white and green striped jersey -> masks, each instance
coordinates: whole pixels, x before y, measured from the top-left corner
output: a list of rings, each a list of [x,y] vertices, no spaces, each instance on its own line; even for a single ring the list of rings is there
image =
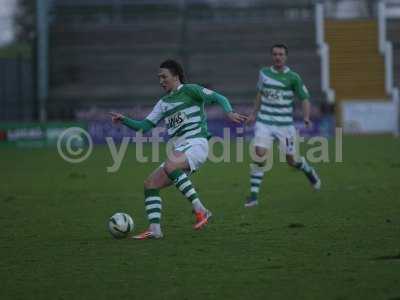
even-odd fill
[[[228,100],[223,96],[215,92],[196,84],[185,84],[179,86],[177,90],[161,98],[157,103],[150,114],[145,118],[155,125],[163,119],[165,120],[169,138],[177,138],[181,141],[192,138],[200,138],[198,137],[208,138],[210,135],[207,128],[205,108],[205,104],[217,102],[221,105],[226,113],[232,110]]]
[[[260,111],[258,112],[257,121],[261,122],[268,125],[285,126],[293,125],[293,111],[295,96],[302,101],[308,99],[309,99],[309,93],[300,76],[289,68],[285,67],[283,71],[276,71],[272,66],[262,68],[259,73],[259,78],[257,86],[258,91],[261,93],[261,102]]]

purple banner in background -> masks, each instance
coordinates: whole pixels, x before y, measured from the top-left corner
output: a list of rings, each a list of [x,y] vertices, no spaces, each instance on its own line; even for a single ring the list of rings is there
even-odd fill
[[[112,124],[110,120],[101,120],[95,121],[88,122],[88,130],[95,144],[106,144],[106,137],[110,137],[113,138],[115,143],[118,143],[122,141],[123,137],[135,137],[136,133],[125,126],[118,124]],[[210,133],[214,136],[223,137],[224,132],[224,128],[229,128],[230,136],[232,138],[239,136],[249,140],[254,137],[254,126],[237,126],[226,119],[208,119],[208,128]],[[313,121],[313,126],[307,129],[301,121],[296,121],[295,124],[296,129],[300,132],[300,135],[305,137],[320,136],[330,137],[333,136],[335,125],[333,117],[326,117]],[[167,140],[166,129],[159,135]],[[151,132],[143,135],[148,137],[153,136]]]
[[[112,137],[116,143],[122,142],[123,137],[134,137],[137,133],[122,125],[112,124],[108,111],[116,111],[134,119],[144,119],[151,111],[153,107],[149,106],[136,105],[128,108],[93,108],[75,112],[78,120],[87,122],[89,132],[95,144],[102,144],[106,143],[105,137]],[[230,128],[230,138],[238,136],[244,137],[249,141],[254,135],[254,125],[248,126],[237,126],[228,120],[225,116],[221,108],[217,106],[210,106],[206,108],[208,128],[210,133],[215,136],[223,137],[224,128]],[[335,118],[331,115],[325,115],[316,110],[312,112],[312,118],[313,126],[310,128],[305,128],[301,118],[301,111],[295,110],[295,128],[299,131],[301,136],[307,137],[318,136],[330,137],[334,135],[335,123]],[[237,112],[248,115],[252,109],[252,105],[246,104],[238,104],[233,106]],[[167,140],[166,129],[160,135]],[[151,131],[143,136],[152,136]],[[163,121],[159,125],[160,127],[164,126]]]

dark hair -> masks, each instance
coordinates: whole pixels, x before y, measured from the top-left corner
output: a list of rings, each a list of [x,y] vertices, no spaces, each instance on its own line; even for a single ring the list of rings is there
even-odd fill
[[[173,76],[178,76],[181,83],[184,83],[185,79],[184,72],[182,67],[181,64],[174,60],[170,59],[166,60],[160,64],[160,68],[164,68],[169,70]]]
[[[288,52],[288,47],[284,44],[274,44],[271,48],[270,50],[272,54],[273,49],[276,48],[281,48],[285,49],[285,54],[288,55],[289,51]]]

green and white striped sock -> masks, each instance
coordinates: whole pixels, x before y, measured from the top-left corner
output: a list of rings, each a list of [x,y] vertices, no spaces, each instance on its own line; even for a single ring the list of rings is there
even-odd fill
[[[201,202],[195,189],[194,188],[192,183],[188,176],[181,170],[176,170],[167,175],[173,182],[175,185],[181,192],[191,203],[195,212],[199,212],[199,211],[203,212],[206,210],[202,203]]]
[[[250,187],[251,194],[250,198],[256,200],[258,196],[264,173],[263,167],[257,164],[253,163],[249,165],[251,170],[250,173],[250,181],[251,189]]]
[[[300,170],[307,174],[310,173],[311,173],[312,169],[304,157],[301,157],[300,162],[296,163],[295,167]]]
[[[145,189],[144,193],[145,195],[145,208],[146,212],[150,225],[150,229],[154,232],[158,234],[161,230],[160,228],[161,214],[162,205],[161,202],[161,198],[159,194],[159,190],[157,189]]]

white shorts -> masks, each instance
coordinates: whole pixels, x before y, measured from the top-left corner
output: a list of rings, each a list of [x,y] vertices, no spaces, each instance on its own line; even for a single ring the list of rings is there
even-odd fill
[[[188,162],[190,167],[190,174],[198,170],[204,162],[206,162],[208,156],[209,148],[208,140],[205,138],[192,138],[194,139],[189,139],[177,145],[174,145],[173,150],[185,153]],[[164,166],[164,162],[161,166]]]
[[[295,127],[293,125],[289,126],[282,126],[268,125],[260,122],[256,122],[255,127],[255,138],[254,145],[262,148],[271,149],[273,145],[275,139],[279,141],[279,145],[281,150],[286,154],[291,155],[295,155],[295,142],[297,134]]]

